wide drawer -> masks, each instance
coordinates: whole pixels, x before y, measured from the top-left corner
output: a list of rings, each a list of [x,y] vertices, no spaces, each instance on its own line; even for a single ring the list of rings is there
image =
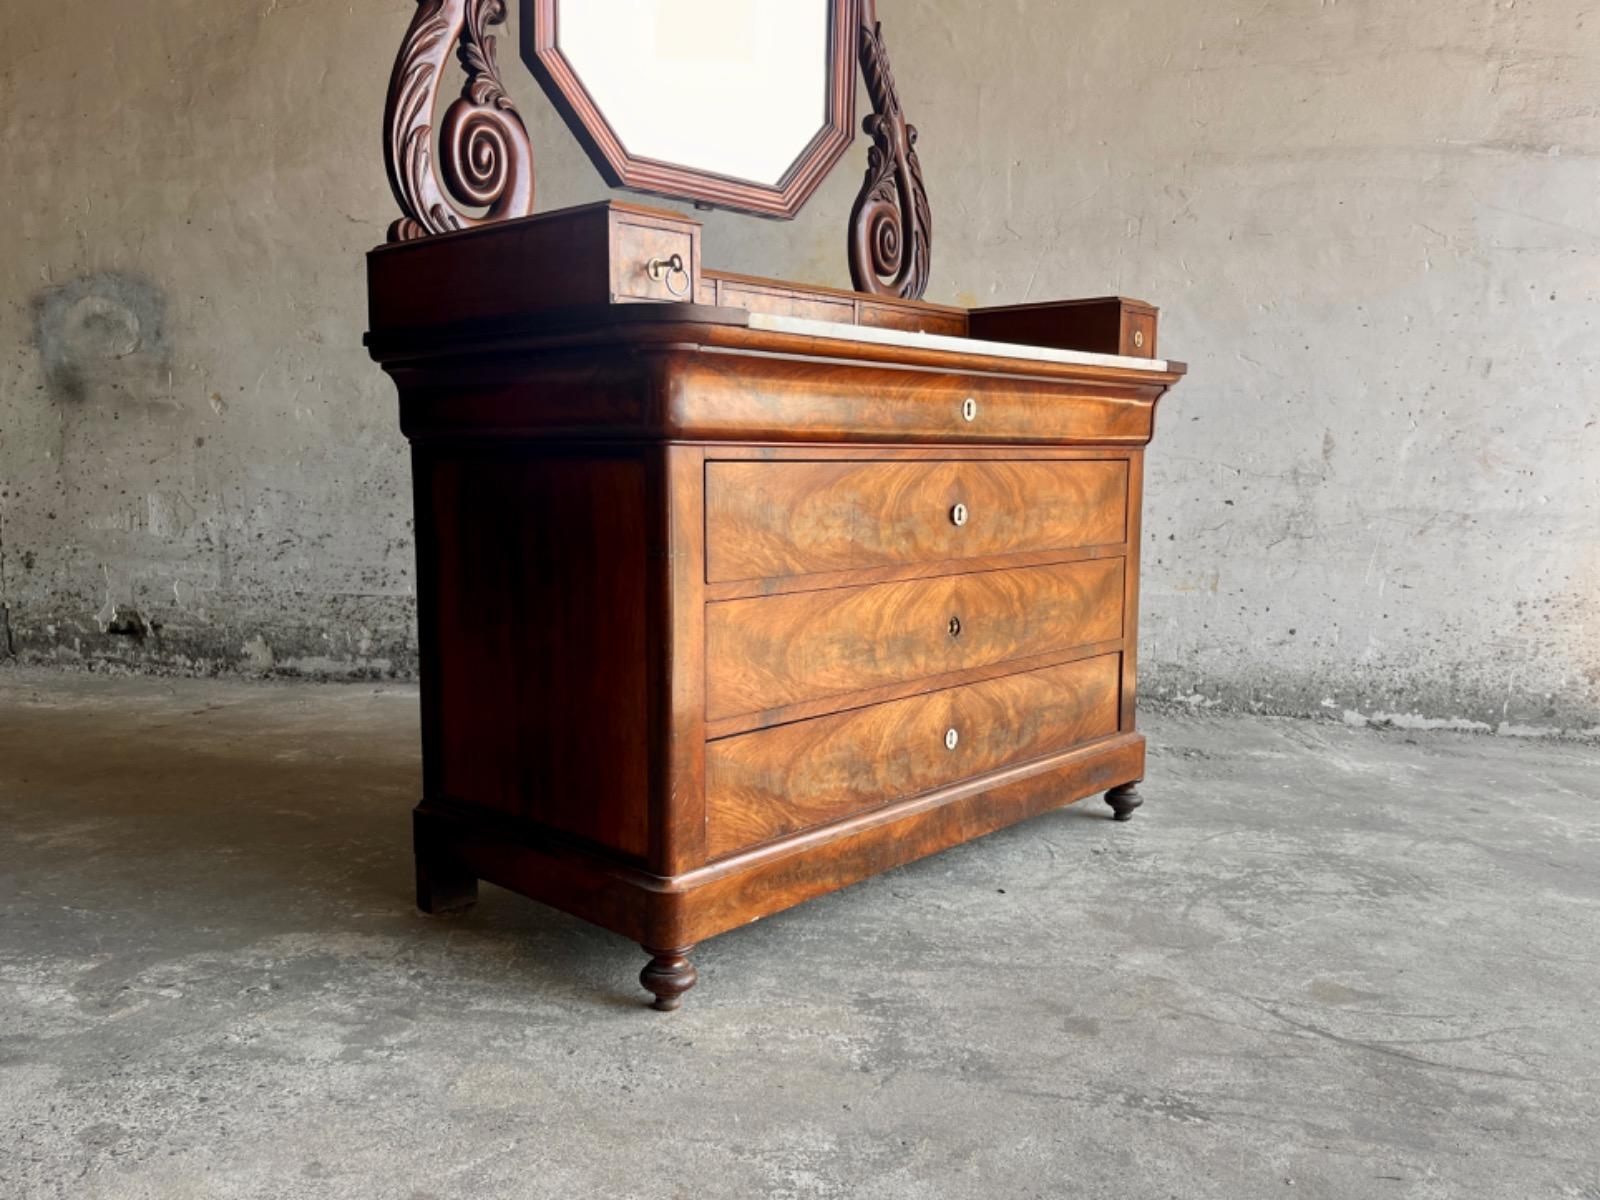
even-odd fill
[[[1123,629],[1124,561],[1116,558],[713,603],[706,608],[706,713],[708,721],[777,708],[1118,639]]]
[[[715,857],[1074,746],[1116,732],[1119,720],[1120,655],[1111,654],[721,740],[708,745],[706,764],[707,846]]]
[[[1035,461],[710,462],[706,469],[707,581],[711,582],[770,578],[1122,543],[1126,535],[1128,465],[1120,459]]]
[[[1150,441],[1155,403],[1173,377],[1153,371],[1084,367],[1081,379],[898,369],[890,364],[793,357],[776,352],[791,344],[779,333],[716,327],[701,331],[702,345],[752,346],[766,353],[741,355],[681,351],[661,359],[669,383],[660,389],[666,433],[675,438],[769,442],[929,443],[1002,446],[1014,444],[1140,446]],[[791,346],[803,353],[818,353],[825,344],[818,339],[795,338]],[[874,347],[888,356],[915,356],[917,351],[894,347]]]

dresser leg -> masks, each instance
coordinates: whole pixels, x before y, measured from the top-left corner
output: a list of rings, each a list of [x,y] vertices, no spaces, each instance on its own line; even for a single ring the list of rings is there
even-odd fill
[[[1105,794],[1105,800],[1112,809],[1115,821],[1127,821],[1132,818],[1133,813],[1143,802],[1137,790],[1137,783],[1129,783],[1113,788]]]
[[[423,913],[434,915],[466,910],[474,904],[478,897],[478,878],[459,867],[438,859],[418,856],[416,860],[416,905]]]
[[[687,957],[693,946],[667,950],[643,946],[644,950],[653,957],[640,973],[640,981],[643,987],[656,997],[651,1007],[659,1011],[672,1011],[681,1006],[683,995],[697,983],[697,971]]]

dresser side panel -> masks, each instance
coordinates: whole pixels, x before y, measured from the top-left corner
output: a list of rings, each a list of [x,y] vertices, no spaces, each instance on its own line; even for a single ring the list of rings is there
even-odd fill
[[[584,839],[628,858],[643,860],[648,850],[649,734],[647,584],[647,464],[634,452],[563,452],[541,447],[486,448],[468,443],[435,443],[416,460],[427,476],[416,481],[420,523],[430,530],[418,573],[430,578],[430,603],[422,610],[428,799],[479,809]]]

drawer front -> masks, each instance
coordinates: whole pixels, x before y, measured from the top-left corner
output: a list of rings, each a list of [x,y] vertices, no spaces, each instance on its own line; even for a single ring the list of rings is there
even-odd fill
[[[740,308],[749,311],[819,320],[849,323],[854,320],[855,306],[851,301],[773,286],[769,287],[724,280],[717,286],[716,301],[720,306]]]
[[[759,579],[1122,543],[1125,539],[1128,477],[1126,461],[762,462],[711,462],[706,471],[707,581]]]
[[[968,337],[967,318],[965,312],[934,311],[911,305],[900,305],[868,302],[864,297],[858,301],[859,323],[864,326],[957,337]]]
[[[1011,765],[1035,759],[1118,731],[1120,656],[1113,654],[716,741],[708,747],[706,765],[708,851],[714,858]]]
[[[1137,357],[1156,358],[1157,317],[1154,312],[1129,309],[1124,316],[1124,326],[1123,343],[1120,349],[1121,354]]]
[[[614,229],[613,292],[618,300],[691,302],[695,295],[695,249],[691,232],[681,228],[659,228],[641,224],[619,223]],[[653,261],[665,265],[675,257],[681,260],[682,270],[662,268],[654,278],[649,267]]]
[[[1124,562],[1118,558],[715,603],[707,606],[706,639],[707,719],[717,720],[1118,639],[1122,636]]]
[[[676,437],[725,439],[746,442],[823,441],[1005,445],[1010,443],[1144,445],[1151,437],[1155,402],[1167,384],[1159,379],[1095,383],[895,369],[888,366],[833,363],[772,355],[729,358],[713,354],[686,355],[674,363],[673,386],[664,397],[667,431]]]

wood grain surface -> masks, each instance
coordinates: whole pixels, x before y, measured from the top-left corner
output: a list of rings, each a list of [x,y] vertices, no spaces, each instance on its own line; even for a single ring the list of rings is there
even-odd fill
[[[864,293],[708,270],[700,276],[696,296],[700,304],[740,308],[748,311],[835,321],[961,337],[967,335],[967,310],[895,297],[872,297]]]
[[[424,582],[419,618],[423,657],[424,755],[428,792],[582,837],[629,859],[644,861],[650,846],[646,799],[651,777],[647,563],[649,462],[640,450],[596,448],[581,454],[437,447],[416,454],[419,579]]]
[[[911,796],[957,780],[977,776],[1114,733],[1119,721],[1119,655],[1107,655],[716,741],[709,745],[706,761],[707,850],[712,858]]]
[[[903,864],[1144,776],[1145,744],[1141,734],[1119,734],[1094,743],[968,781],[733,855],[672,878],[664,878],[584,846],[485,813],[425,799],[414,812],[418,848],[447,848],[465,871],[648,945],[685,946]]]
[[[868,344],[731,327],[707,328],[707,342],[759,344],[797,354],[849,354],[856,362],[823,368],[799,358],[771,357],[738,360],[707,354],[695,355],[674,378],[664,414],[670,430],[682,437],[722,437],[742,441],[792,441],[1089,444],[1116,445],[1143,444],[1150,439],[1156,390],[1135,379],[1126,388],[1110,381],[1120,368],[1091,368],[1106,373],[1108,383],[1061,386],[1041,377],[1051,363],[1006,364],[1029,372],[1025,378],[984,375],[979,355],[957,355],[965,372],[885,370],[857,363],[876,349]],[[916,348],[887,347],[900,362],[929,353]]]
[[[623,934],[651,949],[653,991],[675,1000],[690,977],[686,949],[705,938],[1031,816],[1142,779],[1146,756],[1134,709],[1143,448],[1152,435],[1157,402],[1185,371],[1179,363],[1043,361],[988,345],[919,338],[861,342],[848,325],[782,332],[707,301],[910,329],[966,330],[965,311],[701,271],[696,220],[613,204],[380,248],[369,257],[373,354],[395,380],[414,462],[424,795],[414,817],[420,903],[433,912],[463,907],[487,879]],[[690,303],[649,304],[638,273],[684,241]],[[1147,327],[1123,320],[1119,347],[1154,353],[1154,312]],[[1050,313],[1058,345],[1085,340]],[[989,317],[1021,337],[1021,310]]]
[[[760,579],[1027,552],[1123,543],[1126,529],[1127,465],[1125,460],[1057,462],[709,462],[706,471],[707,579],[712,582]],[[953,517],[960,504],[962,522]]]
[[[1118,558],[715,603],[706,607],[706,711],[708,721],[887,685],[1119,638],[1123,629],[1124,562]]]

